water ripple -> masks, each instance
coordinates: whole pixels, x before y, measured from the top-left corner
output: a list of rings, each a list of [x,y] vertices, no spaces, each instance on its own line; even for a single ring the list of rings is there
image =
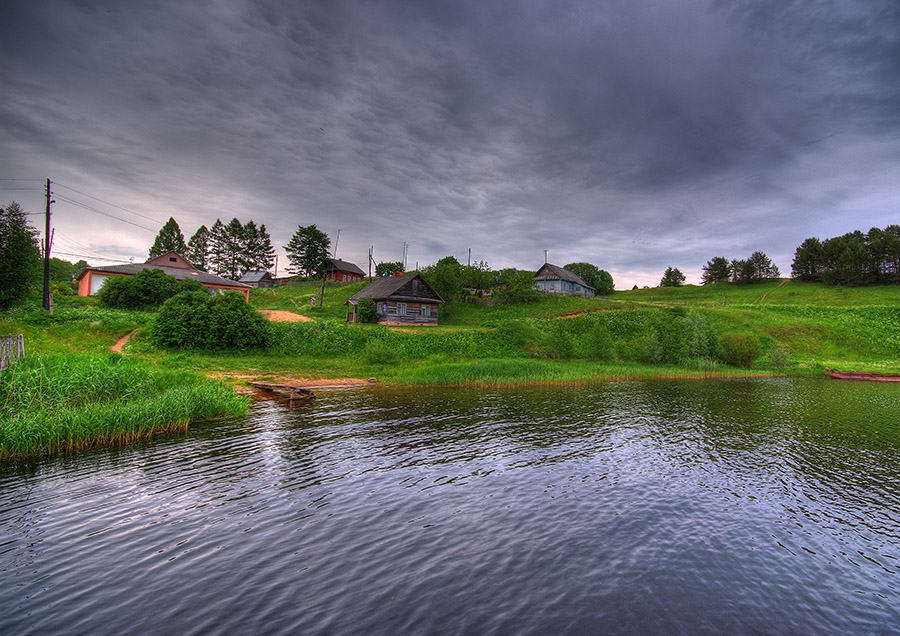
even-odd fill
[[[384,388],[324,393],[314,406],[291,411],[272,403],[258,403],[246,419],[197,425],[190,431],[123,448],[4,468],[0,475],[0,633],[359,634],[435,633],[442,634],[899,633],[900,505],[900,395],[895,387],[852,386],[786,379],[748,381],[632,382],[584,388],[501,391]]]

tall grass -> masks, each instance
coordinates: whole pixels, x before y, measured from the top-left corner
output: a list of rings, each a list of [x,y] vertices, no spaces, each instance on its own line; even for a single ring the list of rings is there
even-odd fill
[[[17,364],[4,370],[0,376],[0,458],[69,451],[90,446],[122,443],[158,432],[186,428],[192,420],[237,415],[246,411],[248,401],[224,385],[191,373],[155,369],[114,354],[105,357],[88,355],[61,354],[45,356],[28,356]]]

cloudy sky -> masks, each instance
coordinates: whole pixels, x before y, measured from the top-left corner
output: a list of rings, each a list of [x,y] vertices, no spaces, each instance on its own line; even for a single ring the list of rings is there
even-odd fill
[[[172,215],[188,238],[200,225],[233,218],[265,224],[280,252],[298,226],[314,224],[334,238],[341,229],[337,256],[365,267],[370,245],[377,261],[399,260],[407,242],[409,269],[450,255],[499,267],[538,268],[548,249],[550,263],[588,261],[612,273],[618,289],[657,284],[665,267],[675,266],[698,284],[702,265],[712,257],[743,258],[761,249],[788,275],[794,250],[808,236],[824,238],[900,222],[900,4],[895,0],[556,0],[544,2],[486,0],[125,2],[0,0],[4,15],[0,28],[0,197],[38,213],[44,207],[41,181],[54,181],[54,256],[100,264],[132,258],[142,262],[160,226]]]

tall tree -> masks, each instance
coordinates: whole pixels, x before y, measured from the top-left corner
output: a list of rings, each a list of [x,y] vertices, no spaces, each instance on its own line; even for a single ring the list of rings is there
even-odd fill
[[[675,287],[682,286],[686,279],[683,273],[679,269],[669,266],[665,271],[660,283],[660,287]]]
[[[237,218],[233,218],[226,226],[218,218],[210,231],[210,249],[209,260],[212,271],[220,276],[234,280],[239,279],[245,271],[243,261],[243,254],[245,243],[244,227]]]
[[[37,231],[28,224],[26,214],[16,202],[12,201],[4,208],[0,208],[0,307],[5,308],[12,302],[24,296],[30,286],[39,282],[41,273],[40,266],[40,251],[37,238]]]
[[[330,238],[313,224],[305,227],[300,226],[285,247],[292,271],[307,277],[324,277],[329,257]]]
[[[708,261],[702,269],[701,283],[704,285],[717,283],[728,282],[730,275],[730,269],[728,260],[725,257],[717,256]]]
[[[177,223],[172,216],[162,227],[149,251],[149,258],[151,259],[171,251],[175,251],[183,256],[187,251],[187,246],[183,235]]]
[[[257,226],[252,219],[244,225],[244,236],[243,265],[244,271],[268,271],[274,263],[275,251],[268,233],[264,224]]]
[[[760,282],[767,279],[771,279],[780,277],[780,272],[778,267],[774,265],[767,255],[761,251],[756,251],[749,257],[748,261],[753,265],[754,273],[754,282]]]
[[[398,261],[399,262],[380,262],[376,265],[375,272],[375,276],[380,277],[390,277],[396,272],[403,271],[403,263]]]
[[[462,266],[454,256],[450,255],[439,260],[434,264],[421,268],[420,273],[425,277],[429,284],[446,302],[457,299],[461,293],[461,286]],[[445,307],[444,316],[447,312]]]
[[[209,266],[209,255],[210,231],[205,225],[201,225],[188,241],[186,257],[194,266],[194,267],[203,271],[207,271]]]
[[[72,271],[73,280],[78,278],[81,274],[89,265],[85,260],[82,259],[77,261],[73,265],[73,273]]]
[[[614,288],[612,277],[607,271],[599,269],[596,265],[585,262],[576,262],[565,265],[564,268],[580,277],[586,284],[593,288],[598,295],[607,295],[611,294]]]
[[[806,239],[796,248],[791,271],[792,277],[804,281],[820,281],[824,263],[823,260],[824,255],[822,243],[818,238],[812,237]]]

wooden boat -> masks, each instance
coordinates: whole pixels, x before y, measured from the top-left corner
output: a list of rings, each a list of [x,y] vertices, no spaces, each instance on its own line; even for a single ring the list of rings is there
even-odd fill
[[[253,387],[269,392],[286,396],[291,403],[296,400],[307,401],[315,400],[315,395],[310,389],[283,384],[259,381],[248,382]]]
[[[832,379],[845,380],[888,382],[900,382],[900,375],[884,374],[861,372],[845,372],[830,370],[826,370],[827,375]]]

